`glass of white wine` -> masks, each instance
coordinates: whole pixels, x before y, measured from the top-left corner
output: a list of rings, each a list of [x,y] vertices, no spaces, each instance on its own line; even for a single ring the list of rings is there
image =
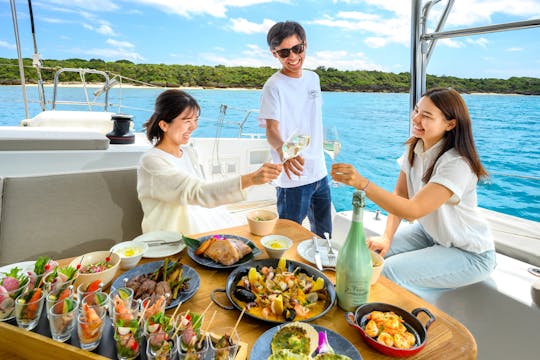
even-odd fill
[[[311,139],[310,135],[300,134],[297,130],[289,136],[282,146],[283,158],[283,164],[288,160],[297,156],[301,153],[301,151],[308,147]]]
[[[341,142],[340,142],[337,128],[334,126],[325,128],[324,132],[323,149],[325,153],[329,156],[332,162],[334,162],[341,149]],[[338,187],[341,185],[337,182],[331,179],[330,183],[332,187]]]

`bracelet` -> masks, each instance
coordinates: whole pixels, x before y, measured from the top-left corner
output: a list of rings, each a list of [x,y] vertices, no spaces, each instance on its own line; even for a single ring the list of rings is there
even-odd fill
[[[370,183],[370,181],[368,178],[367,184],[362,188],[360,190],[365,192],[368,187]]]

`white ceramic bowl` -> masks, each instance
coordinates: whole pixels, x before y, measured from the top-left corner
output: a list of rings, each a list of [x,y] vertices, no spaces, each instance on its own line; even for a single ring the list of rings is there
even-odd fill
[[[253,210],[246,215],[250,231],[253,235],[264,236],[270,234],[273,230],[278,219],[278,214],[272,211],[268,210]]]
[[[293,241],[289,238],[283,235],[268,235],[261,238],[261,243],[265,249],[267,253],[270,258],[281,258],[286,251],[293,246]]]
[[[87,265],[94,264],[105,261],[107,257],[111,257],[109,261],[112,266],[105,270],[94,273],[79,273],[74,285],[75,290],[81,284],[89,284],[96,280],[100,279],[103,284],[103,288],[106,288],[115,276],[120,264],[120,257],[116,253],[108,251],[97,251],[95,252],[88,253],[74,259],[69,265],[76,268],[80,263],[82,267]]]
[[[115,244],[110,250],[120,256],[120,269],[126,270],[135,267],[148,249],[148,245],[144,242],[139,242],[128,241]]]

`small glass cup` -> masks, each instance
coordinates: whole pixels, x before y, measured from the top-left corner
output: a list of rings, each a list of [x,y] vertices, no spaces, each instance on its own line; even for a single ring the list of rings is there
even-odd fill
[[[49,322],[52,339],[60,342],[64,342],[71,338],[71,335],[77,320],[77,314],[78,308],[77,303],[75,300],[67,298],[68,299],[61,300],[55,303],[51,308],[48,314],[49,316]]]
[[[102,291],[103,283],[100,283],[100,284],[97,290],[91,291],[87,291],[89,284],[81,283],[77,288],[77,298],[79,302],[83,302],[81,301],[88,295],[93,293]]]
[[[86,305],[93,306],[98,306],[102,307],[107,311],[108,311],[109,305],[109,294],[106,294],[108,293],[101,291],[96,292],[90,293],[83,298],[82,299],[81,305],[88,304]]]
[[[27,303],[23,297],[25,297],[25,294],[21,294],[15,301],[15,306],[16,320],[18,327],[22,328],[26,330],[32,330],[36,327],[39,322],[43,307],[45,293],[39,289],[39,298],[34,300],[30,299]]]
[[[209,350],[208,340],[206,335],[200,335],[203,336],[202,340],[202,344],[200,348],[190,350],[186,349],[181,340],[181,335],[178,335],[176,339],[178,358],[180,360],[195,360],[206,359],[208,354]]]
[[[15,318],[15,303],[18,296],[24,292],[28,286],[28,282],[24,285],[19,287],[19,288],[8,291],[6,296],[3,294],[4,299],[0,301],[0,321],[7,321]]]
[[[163,312],[158,320],[151,317],[144,321],[144,325],[143,334],[147,337],[153,334],[162,333],[166,334],[166,336],[171,337],[175,330],[174,326],[170,322],[170,318]]]
[[[65,282],[60,280],[60,275],[53,278],[54,270],[51,270],[43,275],[43,288],[48,295],[52,294],[58,297],[64,289],[65,290],[69,285],[73,286],[78,277],[79,273],[77,272],[73,277],[73,278]]]
[[[153,333],[148,336],[146,348],[146,355],[148,360],[171,360],[176,358],[177,349],[175,341],[169,337],[166,333],[162,332],[156,332],[158,333]]]
[[[141,345],[141,338],[138,318],[135,316],[132,320],[122,319],[121,316],[117,316],[117,320],[114,326],[114,336],[118,360],[127,360],[134,359],[139,356]]]
[[[112,324],[114,324],[114,315],[113,311],[115,306],[115,298],[119,298],[116,300],[122,300],[126,305],[131,303],[133,301],[134,293],[133,289],[126,287],[119,287],[121,288],[116,288],[110,291],[109,296],[109,306],[108,308],[109,312],[109,316],[112,320]]]
[[[106,307],[102,305],[91,306],[86,303],[83,303],[78,315],[77,330],[81,349],[90,351],[93,350],[99,346],[102,337],[105,320],[104,320],[106,313]]]
[[[141,307],[141,311],[145,310],[144,311],[143,317],[145,321],[152,316],[158,313],[165,313],[166,301],[165,296],[157,296],[153,295],[142,300]]]
[[[227,327],[223,328],[219,328],[209,333],[210,351],[211,356],[208,359],[233,360],[237,354],[240,341],[239,335],[236,330],[232,327]]]
[[[62,300],[68,298],[75,301],[74,294],[74,289],[73,285],[68,285],[67,287],[60,289],[55,293],[47,293],[47,291],[44,292],[47,294],[45,298],[46,308],[46,313],[48,318],[49,318],[50,310],[53,306],[53,305]]]

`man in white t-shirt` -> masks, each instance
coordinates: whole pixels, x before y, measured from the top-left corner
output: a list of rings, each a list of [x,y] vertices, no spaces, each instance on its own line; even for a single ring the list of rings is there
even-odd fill
[[[315,72],[302,69],[305,57],[307,45],[305,31],[299,23],[288,21],[274,24],[267,34],[267,41],[272,55],[280,61],[282,68],[267,80],[262,90],[259,123],[261,127],[266,127],[266,136],[272,148],[272,155],[274,163],[280,163],[286,160],[283,165],[284,171],[277,180],[277,205],[279,217],[292,220],[301,224],[307,215],[313,232],[323,237],[325,232],[331,233],[331,198],[323,150],[322,102],[319,77]],[[285,140],[294,133],[310,136],[309,145],[293,158],[285,159],[282,148]]]

